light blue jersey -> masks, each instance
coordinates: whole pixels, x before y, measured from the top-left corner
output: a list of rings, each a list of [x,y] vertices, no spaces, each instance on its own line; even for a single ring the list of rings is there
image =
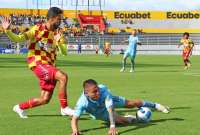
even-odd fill
[[[113,108],[124,107],[125,105],[125,98],[116,96],[112,96],[109,89],[104,85],[100,84],[102,85],[98,85],[100,93],[100,97],[99,99],[95,101],[91,99],[88,97],[83,93],[79,99],[76,105],[74,116],[79,117],[84,112],[86,112],[93,116],[94,118],[106,121],[109,121],[109,115],[107,110],[112,107]],[[108,101],[110,102],[107,102]]]
[[[137,50],[137,43],[139,43],[140,42],[138,36],[136,36],[130,35],[128,40],[129,44],[127,50],[126,50],[124,55],[125,57],[130,56],[131,57],[135,57]]]

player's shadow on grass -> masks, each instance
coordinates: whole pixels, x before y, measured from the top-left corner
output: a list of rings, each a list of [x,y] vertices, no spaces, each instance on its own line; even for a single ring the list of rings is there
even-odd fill
[[[126,109],[117,109],[116,112],[121,115],[124,115],[124,113],[129,113],[130,112],[131,113],[136,112],[137,108],[130,109],[126,108],[128,109],[124,108]]]
[[[66,117],[58,114],[50,114],[52,115],[46,114],[35,114],[31,115],[28,115],[28,117]],[[85,115],[85,116],[80,118],[80,120],[89,120],[92,118],[88,116],[90,115]],[[69,118],[70,118],[70,117],[69,116]]]
[[[50,115],[51,114],[35,114],[31,115],[28,115],[28,117],[61,117],[61,115],[54,114]]]
[[[129,129],[119,132],[119,134],[123,134],[131,131],[136,130],[150,126],[153,126],[158,124],[159,123],[167,121],[184,121],[184,119],[180,118],[168,118],[170,119],[165,119],[151,120],[151,122],[146,124],[145,123],[141,123],[135,124],[135,127],[130,129]],[[127,125],[123,125],[120,127],[124,127]]]
[[[174,110],[178,110],[187,109],[191,109],[191,107],[172,107],[169,109]]]
[[[150,126],[154,126],[158,124],[159,123],[167,121],[184,121],[184,119],[180,118],[168,118],[170,119],[165,119],[151,120],[151,122],[149,123],[143,123],[127,124],[123,124],[117,125],[118,129],[120,127],[134,127],[123,131],[120,131],[119,134],[122,134],[133,131],[133,130],[137,130],[143,128],[149,127]],[[107,128],[109,128],[109,124],[104,122],[103,124],[102,122],[103,126],[93,128],[87,129],[85,129],[81,130],[81,133],[85,133],[91,131],[102,129]]]
[[[180,69],[178,70],[153,70],[155,71],[151,70],[141,70],[136,72],[151,72],[160,73],[158,72],[163,73],[170,73],[174,72],[173,73],[180,72],[184,71]],[[178,66],[177,64],[176,66]]]

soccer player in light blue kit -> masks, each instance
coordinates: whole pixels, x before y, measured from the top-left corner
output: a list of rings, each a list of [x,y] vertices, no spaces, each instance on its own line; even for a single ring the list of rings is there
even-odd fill
[[[155,108],[155,109],[164,113],[169,113],[169,112],[168,108],[160,104],[146,101],[139,100],[128,100],[123,97],[117,96],[113,96],[110,91],[106,86],[101,84],[99,86],[96,81],[92,79],[88,80],[84,81],[83,86],[84,89],[82,94],[77,103],[75,109],[71,123],[72,131],[72,135],[79,135],[78,120],[82,113],[85,112],[89,113],[93,118],[105,121],[110,123],[110,128],[108,134],[109,135],[117,135],[117,131],[115,127],[115,124],[125,124],[130,123],[137,122],[137,120],[135,116],[130,116],[132,115],[126,116],[121,116],[117,114],[114,109],[117,108],[131,108],[138,107],[136,108],[145,107]]]
[[[131,67],[130,72],[133,72],[134,71],[135,61],[136,54],[137,50],[137,45],[141,45],[141,42],[140,42],[138,37],[137,34],[136,30],[133,30],[131,35],[130,35],[128,40],[125,40],[129,42],[129,43],[128,47],[124,54],[122,64],[122,70],[121,68],[120,72],[124,72],[125,71],[126,61],[126,60],[129,56],[131,60]]]

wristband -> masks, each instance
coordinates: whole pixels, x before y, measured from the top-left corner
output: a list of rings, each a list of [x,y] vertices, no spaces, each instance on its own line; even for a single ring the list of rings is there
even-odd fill
[[[116,125],[112,124],[111,123],[110,128],[115,128],[115,126]]]

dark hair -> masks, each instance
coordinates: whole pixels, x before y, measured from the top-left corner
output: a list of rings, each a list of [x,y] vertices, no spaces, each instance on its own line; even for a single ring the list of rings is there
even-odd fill
[[[57,7],[51,7],[48,11],[47,15],[47,19],[58,16],[58,15],[63,14],[63,10]]]
[[[87,79],[89,80],[85,80],[83,83],[83,88],[85,88],[86,84],[90,84],[97,85],[98,84],[95,80],[91,79]]]
[[[182,35],[185,36],[186,34],[189,38],[189,34],[190,33],[186,32]]]

